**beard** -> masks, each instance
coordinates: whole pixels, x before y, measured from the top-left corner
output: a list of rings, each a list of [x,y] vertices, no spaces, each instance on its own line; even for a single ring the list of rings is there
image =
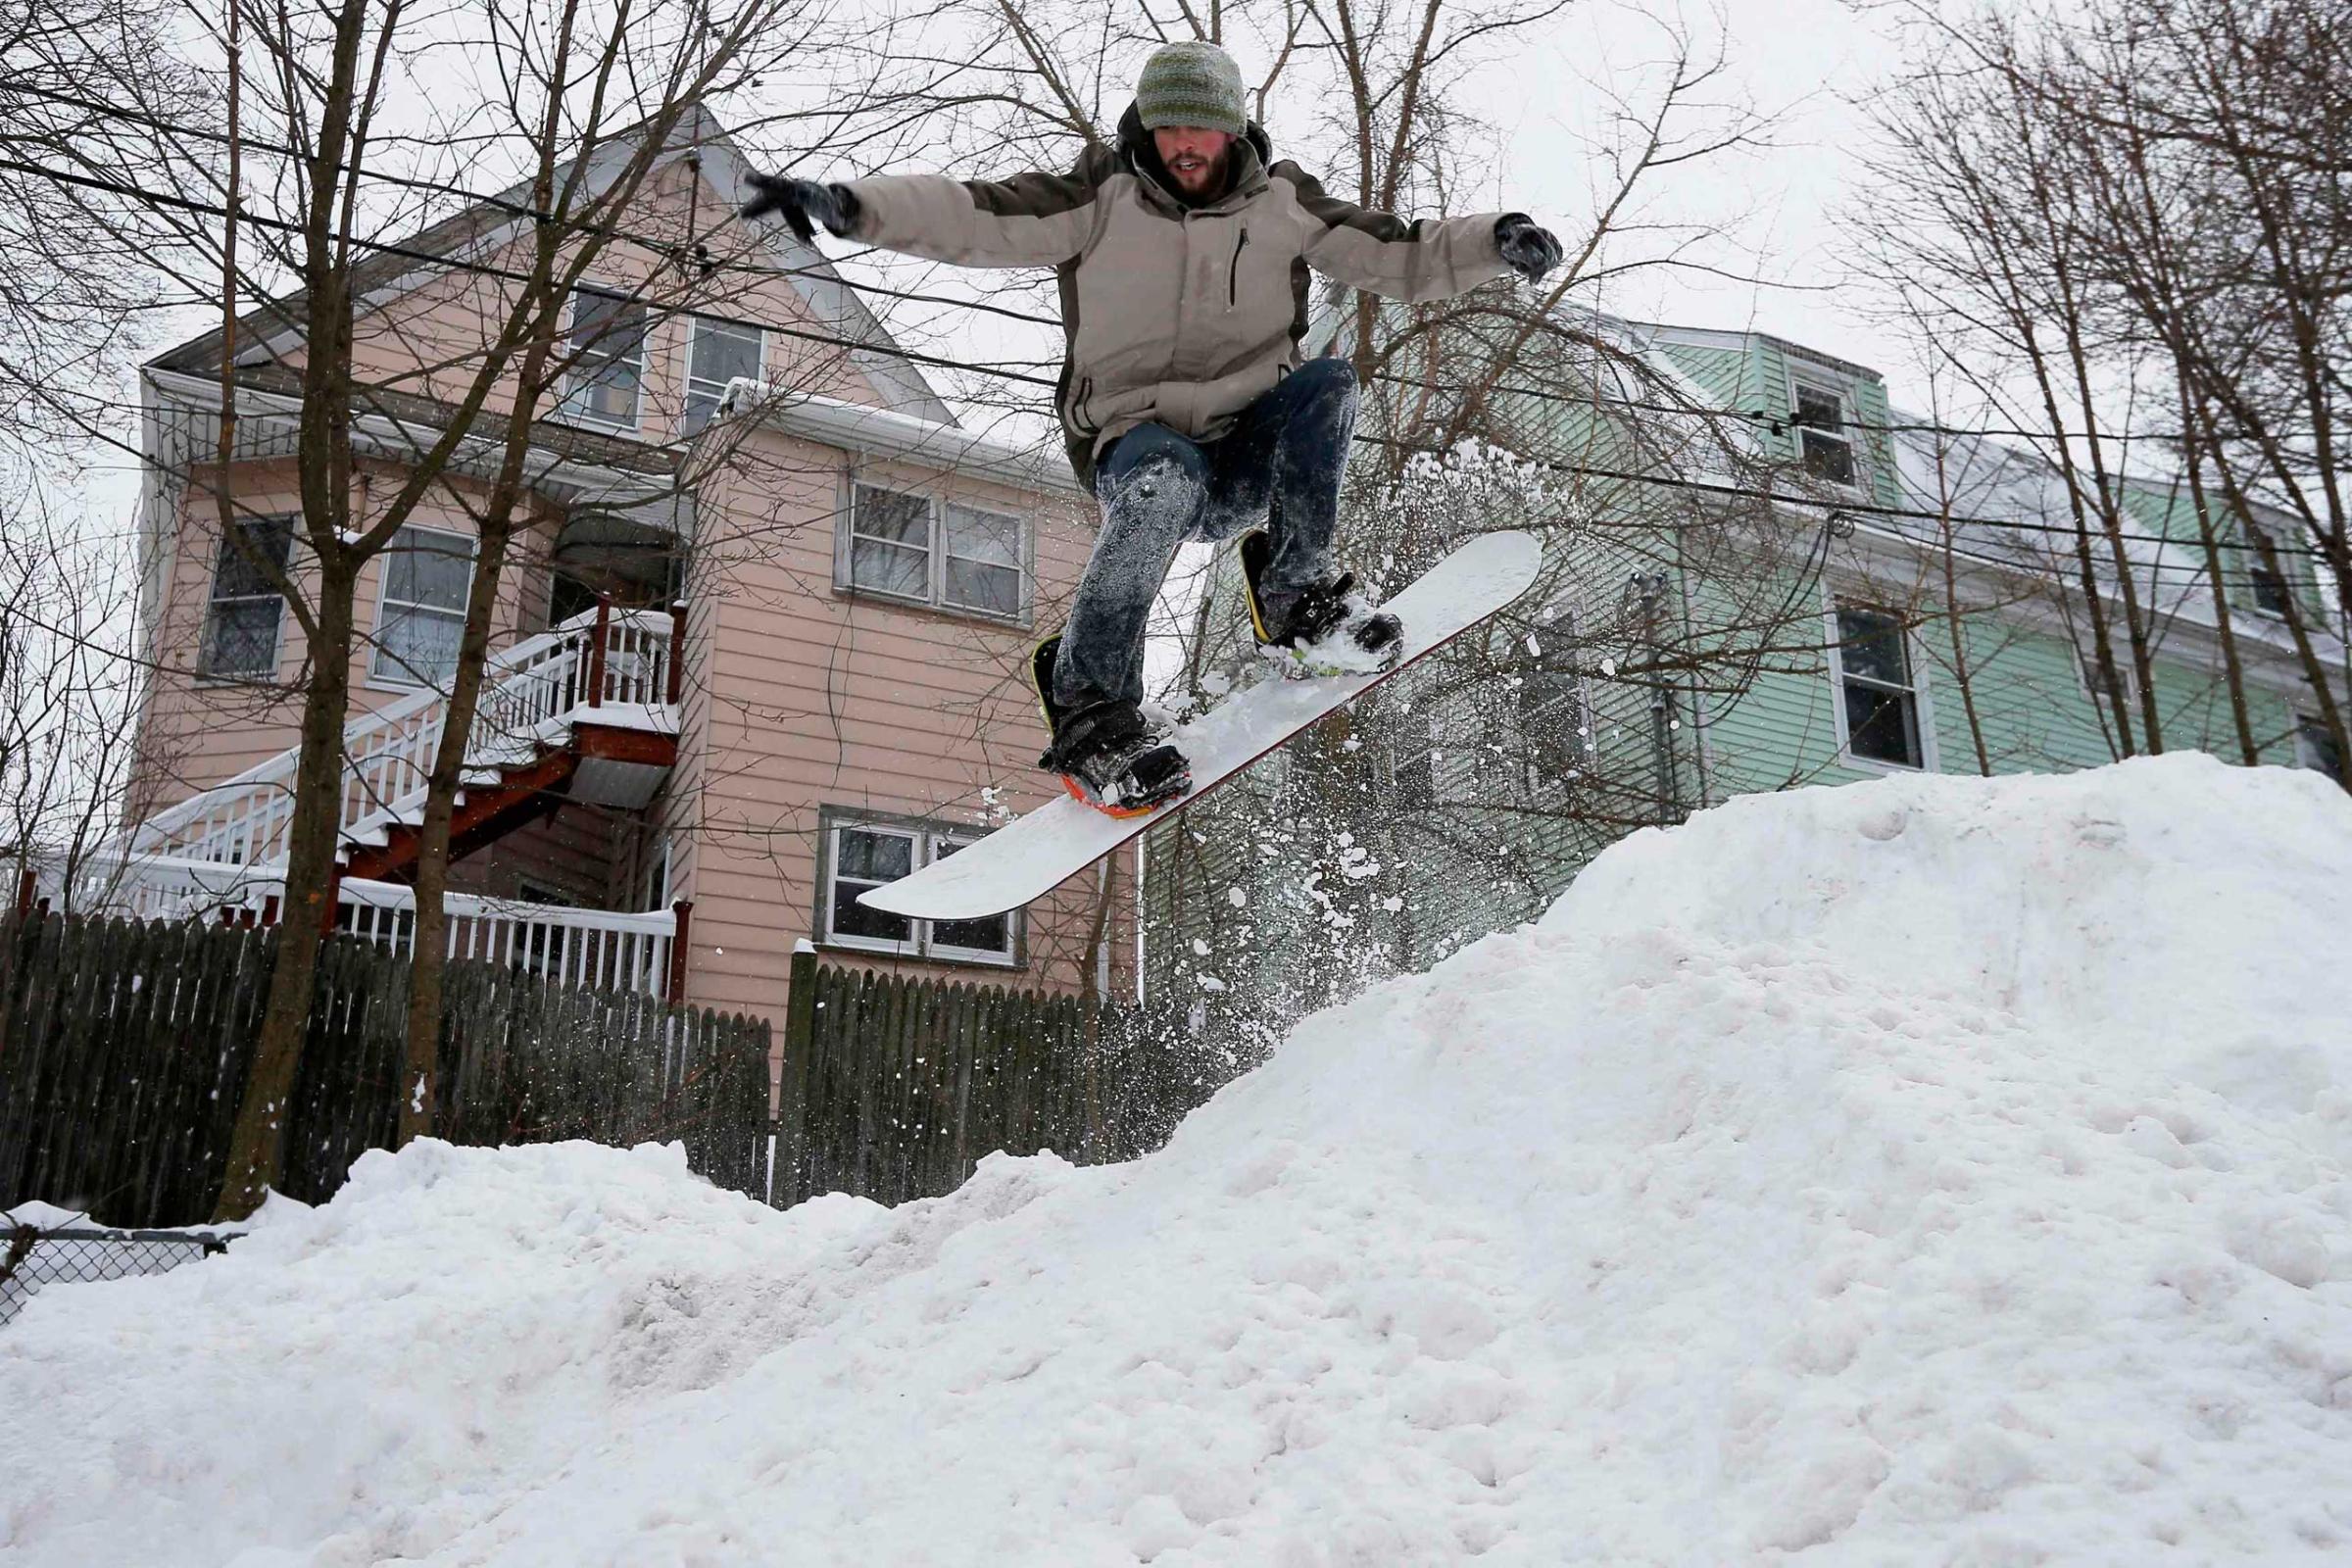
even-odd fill
[[[1195,155],[1186,155],[1166,165],[1168,172],[1182,194],[1196,198],[1209,197],[1221,192],[1226,183],[1231,152],[1229,148],[1212,158],[1203,158],[1188,163]]]

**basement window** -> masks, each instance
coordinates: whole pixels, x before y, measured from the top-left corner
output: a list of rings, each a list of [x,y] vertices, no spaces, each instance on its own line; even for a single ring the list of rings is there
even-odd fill
[[[222,678],[267,678],[275,672],[284,603],[276,583],[226,535],[219,542],[213,582],[199,652],[199,674]],[[289,567],[294,519],[281,517],[238,521],[235,525],[252,551],[283,572]]]
[[[1904,623],[1898,616],[1880,610],[1841,604],[1836,610],[1836,641],[1832,650],[1840,735],[1850,759],[1915,769],[1926,767],[1917,687],[1910,667]]]
[[[1009,912],[970,920],[943,921],[914,920],[874,910],[857,902],[859,894],[887,884],[968,847],[977,837],[913,822],[844,819],[832,820],[825,835],[822,924],[825,941],[831,945],[914,958],[1009,966],[1016,962],[1017,915]]]

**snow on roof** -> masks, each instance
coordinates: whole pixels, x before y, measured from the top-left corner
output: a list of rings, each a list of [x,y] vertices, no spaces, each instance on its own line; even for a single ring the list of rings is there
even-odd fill
[[[331,1203],[271,1213],[222,1257],[151,1279],[45,1290],[0,1337],[0,1460],[11,1560],[30,1564],[256,1561],[1340,1564],[1752,1562],[1816,1547],[1835,1562],[2317,1561],[2352,1544],[2352,975],[2326,935],[2352,928],[2352,807],[2319,776],[2177,755],[2064,776],[1897,779],[1748,797],[1608,850],[1544,919],[1302,1023],[1266,1066],[1216,1096],[1155,1155],[1116,1168],[992,1156],[957,1194],[890,1210],[838,1196],[779,1213],[693,1179],[675,1149],[410,1150],[367,1156]]]

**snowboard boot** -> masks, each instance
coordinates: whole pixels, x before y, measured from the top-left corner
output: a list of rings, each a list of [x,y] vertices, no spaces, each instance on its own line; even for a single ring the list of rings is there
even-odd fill
[[[1277,594],[1260,586],[1274,546],[1267,530],[1254,530],[1245,535],[1240,547],[1244,583],[1258,648],[1283,665],[1285,675],[1338,675],[1381,672],[1394,667],[1402,654],[1401,623],[1395,614],[1379,610],[1354,589],[1351,571],[1291,594]]]
[[[1112,700],[1073,710],[1061,709],[1053,698],[1053,672],[1060,639],[1057,634],[1041,641],[1032,655],[1032,680],[1054,740],[1039,760],[1039,766],[1055,774],[1073,799],[1115,817],[1141,816],[1182,794],[1192,785],[1189,762],[1168,740],[1165,727],[1149,722],[1136,705]]]

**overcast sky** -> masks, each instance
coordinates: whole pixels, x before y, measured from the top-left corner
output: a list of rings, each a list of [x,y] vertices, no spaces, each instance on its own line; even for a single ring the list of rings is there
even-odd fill
[[[1606,139],[1609,89],[1645,104],[1660,78],[1663,14],[1707,46],[1721,40],[1727,69],[1707,97],[1747,103],[1768,118],[1767,145],[1691,165],[1651,181],[1645,216],[1662,222],[1731,225],[1692,253],[1724,270],[1767,280],[1747,283],[1687,270],[1639,271],[1574,300],[1634,318],[1769,332],[1882,370],[1899,402],[1912,381],[1903,346],[1868,318],[1872,289],[1839,237],[1836,219],[1857,191],[1869,98],[1903,63],[1887,24],[1840,0],[1733,0],[1725,10],[1585,0],[1479,70],[1465,98],[1497,131],[1492,172],[1453,206],[1528,210],[1574,247],[1591,223],[1608,177],[1594,156]],[[1058,333],[1033,331],[985,316],[900,305],[884,307],[885,319],[906,345],[962,362],[1049,362],[1059,353]],[[876,258],[845,261],[849,277],[958,296],[986,275]],[[1277,152],[1317,168],[1311,104],[1278,98],[1266,116]],[[1019,172],[969,149],[951,147],[904,165],[994,178]],[[966,410],[967,423],[1043,440],[1046,425]],[[1267,64],[1237,40],[1245,79],[1257,80]],[[1344,193],[1347,172],[1324,166],[1327,184]],[[1039,287],[1028,307],[1050,315],[1051,293]],[[854,171],[801,167],[808,177],[839,177]],[[1113,118],[1126,101],[1123,89],[1102,113]],[[851,247],[820,240],[838,258]]]
[[[1579,301],[1630,317],[1710,327],[1763,330],[1879,368],[1900,402],[1911,382],[1901,348],[1866,317],[1870,287],[1839,241],[1835,217],[1857,193],[1856,154],[1867,132],[1862,101],[1902,63],[1884,26],[1838,0],[1730,0],[1725,10],[1584,0],[1478,74],[1471,98],[1499,133],[1492,176],[1476,193],[1478,201],[1531,212],[1573,243],[1590,223],[1604,176],[1592,160],[1609,86],[1640,100],[1657,79],[1661,12],[1703,40],[1722,39],[1729,69],[1712,96],[1745,100],[1771,117],[1770,146],[1694,166],[1654,186],[1652,216],[1680,222],[1738,221],[1699,253],[1718,266],[1800,286],[1736,282],[1687,271],[1644,271]],[[952,358],[984,362],[1051,359],[1058,353],[1057,332],[1022,328],[968,312],[901,307],[885,312],[906,344]],[[980,279],[942,270],[851,262],[843,269],[853,279],[882,277],[952,294]],[[136,487],[120,460],[94,454],[93,513],[122,515]],[[1313,135],[1293,107],[1279,104],[1268,114],[1278,150],[1312,161]],[[1245,74],[1255,78],[1266,65],[1239,45]],[[804,168],[796,172],[837,178],[858,171]],[[973,167],[962,172],[1012,173],[1018,170]],[[826,237],[829,255],[850,249]]]

